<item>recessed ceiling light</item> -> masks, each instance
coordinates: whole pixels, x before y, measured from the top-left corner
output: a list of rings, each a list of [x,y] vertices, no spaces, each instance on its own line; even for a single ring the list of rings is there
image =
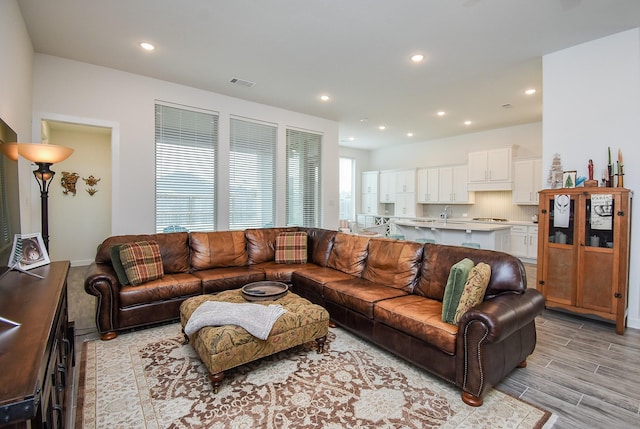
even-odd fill
[[[331,98],[327,95],[321,95],[320,98],[322,101],[329,101],[330,99]]]
[[[446,114],[446,112],[444,111],[438,111],[437,114],[439,116],[445,116]]]
[[[377,128],[379,128],[379,130],[385,130],[386,128],[386,126],[385,125],[381,125]]]
[[[527,89],[525,92],[525,94],[530,95],[532,95],[536,93],[536,89],[530,88],[532,89]]]
[[[424,57],[424,55],[420,54],[415,54],[411,56],[411,60],[416,63],[419,62],[423,61]]]
[[[151,51],[155,49],[155,47],[153,44],[146,42],[141,42],[140,45],[143,49],[147,51]]]
[[[468,120],[464,122],[464,125],[468,126],[472,124],[473,123],[469,120]]]
[[[407,137],[412,137],[415,135],[411,132],[408,132],[407,135]]]

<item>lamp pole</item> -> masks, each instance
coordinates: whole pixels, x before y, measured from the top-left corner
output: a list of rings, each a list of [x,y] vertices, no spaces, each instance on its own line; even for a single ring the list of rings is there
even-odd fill
[[[43,241],[46,249],[49,250],[48,216],[48,192],[52,179],[56,172],[50,170],[51,163],[41,162],[36,162],[39,168],[33,172],[40,189],[41,201],[41,228]]]

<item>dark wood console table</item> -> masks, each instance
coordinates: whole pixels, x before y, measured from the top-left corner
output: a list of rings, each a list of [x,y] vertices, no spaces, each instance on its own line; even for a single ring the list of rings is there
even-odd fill
[[[9,273],[0,280],[0,317],[21,323],[16,327],[0,322],[0,428],[64,428],[69,420],[67,414],[71,412],[72,370],[74,363],[74,345],[73,324],[68,322],[67,289],[68,260],[30,270],[44,277],[41,279],[15,271]]]

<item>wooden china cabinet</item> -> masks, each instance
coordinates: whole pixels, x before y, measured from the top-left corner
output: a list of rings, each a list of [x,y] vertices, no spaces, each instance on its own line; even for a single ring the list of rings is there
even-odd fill
[[[539,192],[539,231],[538,236],[537,287],[545,297],[546,308],[559,309],[615,322],[617,334],[623,334],[626,328],[631,210],[632,191],[624,188],[583,187],[543,190]]]

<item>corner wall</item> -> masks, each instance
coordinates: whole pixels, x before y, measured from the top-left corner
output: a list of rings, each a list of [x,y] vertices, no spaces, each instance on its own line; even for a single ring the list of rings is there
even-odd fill
[[[587,174],[588,159],[592,159],[595,166],[595,178],[600,179],[602,169],[607,165],[607,147],[611,147],[613,162],[617,157],[618,148],[622,151],[625,162],[624,187],[640,192],[640,87],[640,29],[636,28],[547,55],[543,57],[544,113],[543,140],[543,165],[548,169],[555,153],[560,154],[563,170],[577,170],[579,176]],[[640,259],[640,222],[638,196],[632,202],[632,226],[628,326],[640,329],[640,268],[636,262]]]

